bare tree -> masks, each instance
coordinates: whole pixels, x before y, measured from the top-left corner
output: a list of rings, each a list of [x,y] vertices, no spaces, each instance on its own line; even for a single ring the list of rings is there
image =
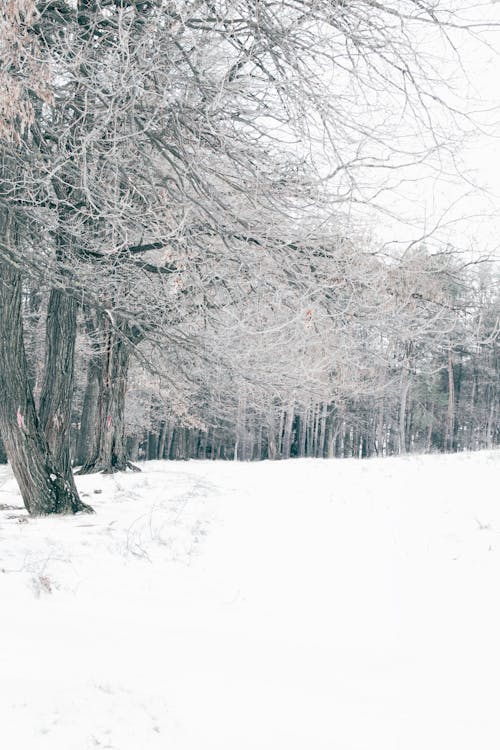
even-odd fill
[[[2,403],[0,409],[0,429],[7,454],[20,487],[27,510],[34,515],[53,513],[65,513],[91,509],[81,502],[74,486],[51,453],[43,430],[40,426],[28,377],[28,368],[24,347],[21,296],[22,289],[23,243],[18,240],[24,229],[12,200],[11,192],[12,178],[21,180],[23,176],[23,165],[19,155],[28,148],[28,129],[34,124],[35,110],[32,93],[41,101],[50,102],[50,89],[44,75],[47,71],[37,68],[35,61],[39,48],[32,32],[32,25],[37,17],[34,3],[24,0],[6,2],[2,12],[0,26],[3,89],[0,101],[0,137],[5,145],[2,180],[7,176],[7,182],[2,184],[0,196],[0,385],[2,393]]]

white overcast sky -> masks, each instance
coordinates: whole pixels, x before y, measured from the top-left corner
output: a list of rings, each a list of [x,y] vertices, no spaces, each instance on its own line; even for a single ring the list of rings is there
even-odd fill
[[[472,125],[463,145],[457,149],[457,160],[466,180],[453,180],[438,174],[405,185],[397,199],[392,194],[387,203],[387,209],[407,218],[403,223],[389,218],[375,221],[378,227],[377,233],[385,242],[394,238],[404,244],[428,233],[441,220],[441,227],[434,236],[444,242],[449,242],[467,251],[472,250],[475,256],[491,255],[500,260],[500,2],[492,0],[487,2],[468,3],[468,16],[474,19],[481,17],[492,22],[492,27],[477,32],[478,39],[464,33],[454,38],[463,72],[448,50],[449,61],[454,70],[454,90],[464,109],[472,112],[476,126]]]

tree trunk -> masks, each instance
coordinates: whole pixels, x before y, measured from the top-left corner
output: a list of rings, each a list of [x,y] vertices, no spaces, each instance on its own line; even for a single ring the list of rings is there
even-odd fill
[[[430,453],[432,446],[432,436],[434,420],[434,404],[432,403],[428,406],[429,420],[427,431],[425,452]]]
[[[7,455],[6,455],[4,446],[2,441],[0,437],[0,464],[6,464],[7,462]]]
[[[41,388],[43,377],[43,360],[40,354],[40,324],[42,304],[42,297],[38,283],[34,281],[30,281],[30,286],[28,296],[24,303],[26,310],[30,316],[31,332],[28,338],[25,331],[24,341],[26,356],[28,363],[28,379],[33,392],[35,404],[35,408],[39,408]]]
[[[459,445],[459,435],[460,423],[459,419],[461,404],[462,381],[463,375],[463,355],[460,353],[459,361],[453,372],[454,378],[454,394],[455,398],[454,411],[453,440],[453,444],[452,446],[454,451],[458,451],[463,446]]]
[[[128,436],[126,440],[127,455],[131,461],[137,461],[139,452],[139,446],[140,440],[138,434],[132,436]]]
[[[453,363],[451,349],[449,347],[448,354],[448,405],[446,421],[446,428],[444,444],[444,451],[451,451],[453,447],[453,440],[455,417],[455,398],[454,375]]]
[[[282,457],[283,451],[283,432],[285,421],[285,413],[284,409],[280,409],[280,413],[277,436],[276,437],[276,457]]]
[[[172,450],[172,446],[174,434],[174,429],[173,424],[169,422],[166,443],[164,453],[164,458],[168,460],[172,458],[171,454]]]
[[[339,457],[344,458],[345,456],[346,429],[346,425],[345,420],[343,420],[341,428],[339,446]]]
[[[325,453],[325,447],[327,427],[328,405],[326,402],[323,402],[321,411],[320,424],[320,430],[319,441],[318,445],[317,452],[318,457],[324,457]]]
[[[307,437],[306,452],[307,457],[314,457],[314,427],[316,410],[315,409],[315,404],[313,403],[307,413],[307,426],[306,433]]]
[[[74,364],[77,318],[77,308],[76,301],[62,290],[54,288],[50,294],[46,323],[46,343],[44,376],[40,400],[39,418],[41,426],[45,433],[51,454],[65,478],[76,492],[71,466],[70,453],[70,433],[72,404],[74,385]]]
[[[401,392],[400,397],[399,424],[399,452],[404,455],[407,451],[406,440],[406,420],[407,400],[410,387],[410,380],[409,376],[404,378],[402,374]]]
[[[470,401],[469,411],[470,413],[468,439],[468,449],[473,450],[476,446],[476,396],[478,388],[478,377],[477,370],[474,368],[472,379]]]
[[[147,456],[148,460],[156,460],[158,452],[158,433],[154,430],[148,430],[147,452]]]
[[[305,457],[306,443],[307,419],[307,409],[303,409],[299,419],[299,440],[298,457]]]
[[[320,403],[316,403],[314,407],[314,419],[313,436],[312,457],[319,457],[319,438],[320,416],[320,410],[321,408]]]
[[[488,449],[492,449],[494,445],[494,431],[496,407],[495,394],[495,389],[491,388],[487,389],[492,391],[491,396],[490,406],[486,428],[486,446]]]
[[[5,263],[0,263],[1,280],[0,289],[0,428],[6,452],[21,492],[26,509],[33,515],[44,515],[56,513],[74,513],[80,511],[92,511],[90,507],[82,503],[73,485],[69,483],[51,455],[46,437],[40,426],[28,377],[28,370],[24,346],[21,307],[21,277],[19,272]]]
[[[262,425],[258,425],[256,428],[255,452],[254,454],[255,460],[262,461]]]
[[[84,474],[100,472],[112,473],[130,468],[139,470],[129,462],[127,456],[125,434],[125,400],[129,361],[129,343],[121,334],[120,330],[116,332],[109,318],[105,317],[103,322],[104,338],[103,350],[100,355],[98,383],[99,389],[96,414],[95,444],[90,458],[82,467],[80,473]]]
[[[292,436],[292,432],[294,420],[294,404],[292,401],[289,405],[286,411],[284,427],[283,441],[282,448],[282,454],[284,459],[289,459],[291,454]]]
[[[375,448],[377,456],[384,456],[384,402],[382,398],[379,407],[376,428]]]
[[[160,460],[164,457],[165,446],[167,433],[167,423],[165,419],[161,423],[159,439],[158,443],[157,454],[156,458]]]
[[[274,425],[269,425],[268,430],[268,443],[267,456],[269,460],[275,460],[277,457],[277,449],[275,433],[274,429]]]
[[[76,465],[81,466],[85,465],[91,458],[95,447],[99,385],[99,366],[95,356],[91,356],[88,364],[87,375],[87,382],[83,401],[82,410],[75,461]]]

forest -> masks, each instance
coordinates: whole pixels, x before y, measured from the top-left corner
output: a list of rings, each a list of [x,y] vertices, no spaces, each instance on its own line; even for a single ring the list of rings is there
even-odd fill
[[[0,18],[0,461],[10,463],[29,513],[38,515],[92,510],[78,495],[73,473],[139,471],[142,459],[190,459],[260,460],[299,457],[364,457],[423,452],[454,452],[496,447],[500,441],[499,264],[479,247],[465,250],[422,230],[420,239],[401,245],[384,242],[362,210],[377,210],[378,198],[404,189],[406,170],[424,165],[430,170],[446,170],[457,160],[449,143],[471,123],[421,42],[423,32],[455,51],[455,35],[480,35],[483,25],[431,0],[389,2],[329,0],[5,0]]]

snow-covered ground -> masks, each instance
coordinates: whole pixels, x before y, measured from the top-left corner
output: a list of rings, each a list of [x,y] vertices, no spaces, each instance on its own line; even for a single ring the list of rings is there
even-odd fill
[[[77,483],[98,514],[68,518],[28,519],[23,510],[0,510],[0,746],[9,750],[84,750],[91,747],[133,750],[499,750],[500,739],[500,451],[475,454],[372,460],[301,460],[273,463],[152,462],[140,474],[82,477]],[[14,481],[6,468],[0,468],[0,504],[21,506]]]

